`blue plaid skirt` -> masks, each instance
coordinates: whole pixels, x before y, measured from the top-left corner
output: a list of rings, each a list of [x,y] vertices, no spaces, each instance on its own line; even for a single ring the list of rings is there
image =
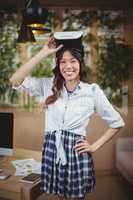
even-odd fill
[[[78,140],[82,138],[82,139],[85,137],[76,134],[65,131],[62,131],[61,136],[62,143],[65,151],[67,160],[67,164],[63,165],[59,162],[60,163],[56,164],[57,151],[55,143],[56,139],[55,135],[56,131],[52,131],[54,132],[47,132],[45,136],[45,140],[42,153],[42,163],[41,184],[41,188],[44,192],[49,193],[53,193],[58,195],[62,197],[71,198],[84,198],[86,193],[92,191],[94,187],[95,183],[95,175],[93,162],[92,157],[90,153],[85,153],[79,154],[74,148],[75,145]]]

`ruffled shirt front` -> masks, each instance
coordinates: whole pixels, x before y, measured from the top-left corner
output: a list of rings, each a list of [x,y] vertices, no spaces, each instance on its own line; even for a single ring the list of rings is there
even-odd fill
[[[108,123],[109,127],[113,128],[124,127],[124,122],[120,114],[116,111],[108,100],[103,91],[96,83],[90,84],[81,81],[71,95],[69,95],[64,85],[60,96],[53,104],[49,104],[46,110],[45,115],[46,113],[45,120],[45,131],[51,132],[52,131],[56,131],[56,136],[57,158],[57,162],[61,159],[62,164],[66,164],[65,153],[61,141],[61,135],[60,133],[63,129],[73,133],[85,136],[86,134],[86,128],[91,117],[94,112],[98,112],[102,119],[103,119]],[[28,92],[32,95],[36,97],[39,102],[44,102],[47,97],[52,94],[52,90],[51,90],[53,82],[53,78],[39,78],[27,77],[20,86],[14,89],[22,91],[23,90]]]

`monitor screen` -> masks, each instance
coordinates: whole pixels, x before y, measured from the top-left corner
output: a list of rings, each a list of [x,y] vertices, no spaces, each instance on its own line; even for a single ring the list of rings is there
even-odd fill
[[[13,117],[14,119],[13,113],[5,112],[0,112],[0,155],[13,155]]]

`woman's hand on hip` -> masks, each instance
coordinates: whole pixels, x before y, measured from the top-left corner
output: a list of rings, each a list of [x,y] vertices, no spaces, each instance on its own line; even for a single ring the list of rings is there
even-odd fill
[[[79,140],[75,146],[76,151],[78,151],[78,153],[86,153],[84,152],[88,153],[92,153],[95,152],[95,148],[94,150],[93,145],[89,144],[90,143],[86,140],[82,139],[83,140]]]

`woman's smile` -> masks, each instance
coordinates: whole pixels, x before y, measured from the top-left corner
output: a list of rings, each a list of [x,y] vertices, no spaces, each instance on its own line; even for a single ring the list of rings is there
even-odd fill
[[[78,60],[72,56],[70,52],[68,51],[66,51],[63,55],[63,56],[60,62],[60,71],[62,75],[66,82],[69,81],[79,80],[80,65]]]

